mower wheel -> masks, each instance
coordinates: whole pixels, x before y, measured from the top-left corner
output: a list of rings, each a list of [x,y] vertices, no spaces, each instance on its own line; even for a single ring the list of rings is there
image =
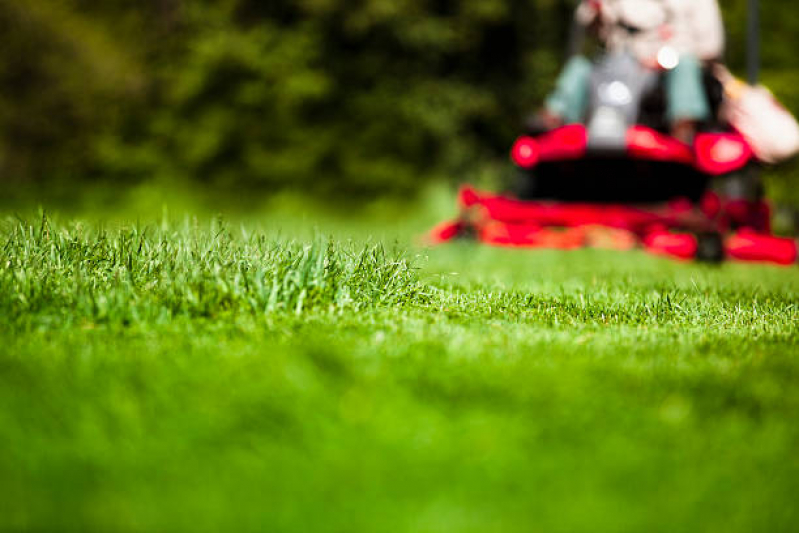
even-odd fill
[[[724,261],[725,257],[724,244],[721,234],[717,232],[708,232],[706,233],[701,233],[697,235],[697,243],[696,260],[706,263],[713,264],[718,264]]]
[[[744,200],[752,202],[761,201],[764,195],[759,169],[753,165],[748,166],[726,175],[719,177],[714,189],[723,197],[732,200]]]

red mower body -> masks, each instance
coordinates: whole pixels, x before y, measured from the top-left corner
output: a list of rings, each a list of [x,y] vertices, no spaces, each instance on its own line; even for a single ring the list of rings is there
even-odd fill
[[[522,136],[512,145],[511,156],[513,163],[524,172],[542,172],[548,180],[539,191],[539,197],[521,199],[508,195],[491,195],[464,186],[459,195],[460,217],[435,228],[429,236],[431,243],[441,243],[462,237],[470,237],[489,245],[513,247],[570,249],[596,247],[624,250],[640,247],[652,253],[680,259],[759,261],[787,265],[797,262],[797,245],[793,239],[777,237],[771,234],[769,205],[755,194],[738,194],[740,176],[754,162],[754,154],[744,138],[735,132],[699,133],[692,147],[651,128],[635,125],[628,130],[623,154],[591,150],[587,128],[579,123],[562,127],[536,137]]]

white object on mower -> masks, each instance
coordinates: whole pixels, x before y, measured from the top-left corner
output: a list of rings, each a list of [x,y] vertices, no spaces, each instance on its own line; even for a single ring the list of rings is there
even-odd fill
[[[719,66],[716,70],[716,75],[724,86],[725,96],[722,112],[724,117],[749,143],[758,159],[766,163],[773,164],[787,160],[799,153],[799,124],[789,111],[779,103],[769,89],[762,85],[752,86],[734,77],[726,68]]]

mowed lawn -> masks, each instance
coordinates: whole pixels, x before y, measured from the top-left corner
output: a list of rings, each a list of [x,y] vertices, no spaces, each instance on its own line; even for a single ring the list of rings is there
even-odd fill
[[[293,238],[275,231],[206,221],[108,226],[6,218],[0,230],[0,530],[25,531],[567,532],[798,531],[799,519],[799,269],[733,264],[715,268],[660,259],[639,253],[514,251],[463,244],[428,250],[414,246],[409,238]]]

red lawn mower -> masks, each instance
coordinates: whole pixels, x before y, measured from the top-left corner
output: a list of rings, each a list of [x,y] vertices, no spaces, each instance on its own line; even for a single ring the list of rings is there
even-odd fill
[[[757,157],[744,137],[718,118],[724,89],[710,73],[704,77],[708,98],[716,118],[700,128],[692,145],[684,144],[667,133],[662,73],[646,67],[631,56],[618,53],[600,58],[594,65],[590,85],[589,107],[584,124],[572,124],[548,131],[533,129],[516,140],[510,158],[520,173],[509,194],[491,195],[464,186],[459,196],[460,217],[435,228],[429,238],[436,244],[459,238],[471,238],[490,245],[519,247],[572,249],[590,246],[618,249],[642,248],[654,253],[684,259],[718,262],[725,260],[758,261],[789,265],[797,262],[797,241],[771,234],[771,208],[764,199]],[[750,16],[750,83],[757,77],[757,17]],[[756,1],[752,0],[752,15],[756,15]]]

